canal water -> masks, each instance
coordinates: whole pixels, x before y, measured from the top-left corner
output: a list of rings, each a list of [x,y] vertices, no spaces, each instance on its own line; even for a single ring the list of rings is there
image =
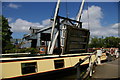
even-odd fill
[[[77,78],[77,69],[71,68],[73,69],[64,70],[60,72],[54,73],[50,75],[47,75],[43,77],[40,79],[38,80],[76,80]],[[81,73],[84,73],[86,70],[88,66],[89,65],[85,65],[81,67]]]

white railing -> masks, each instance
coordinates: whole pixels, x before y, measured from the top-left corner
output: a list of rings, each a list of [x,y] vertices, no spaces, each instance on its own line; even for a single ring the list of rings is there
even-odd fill
[[[81,60],[73,67],[76,68],[77,68],[77,79],[80,80],[80,75],[81,75],[80,71],[80,67],[82,63],[89,59],[89,65],[87,69],[86,74],[82,77],[84,78],[88,76],[88,75],[91,76],[92,76],[93,72],[93,67],[95,64],[99,64],[97,65],[101,64],[101,60],[100,57],[102,56],[102,52],[99,50],[96,51],[92,53],[94,54],[91,54],[87,57],[82,60]],[[92,59],[92,55],[96,55],[95,56],[94,62]]]

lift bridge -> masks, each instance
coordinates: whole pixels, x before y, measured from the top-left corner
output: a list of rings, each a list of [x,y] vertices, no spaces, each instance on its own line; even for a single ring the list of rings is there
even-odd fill
[[[84,3],[84,0],[83,1],[80,8],[79,12],[76,18],[76,20],[75,20],[68,18],[59,16],[58,11],[59,13],[60,0],[58,0],[54,16],[54,18],[50,20],[54,21],[53,22],[52,26],[48,27],[45,27],[38,30],[36,29],[30,29],[32,33],[31,34],[24,37],[24,39],[28,40],[32,40],[31,44],[31,48],[32,47],[36,48],[37,41],[39,41],[36,39],[40,38],[40,44],[41,42],[40,46],[41,48],[44,44],[43,41],[45,42],[45,46],[47,49],[45,53],[48,54],[57,54],[78,53],[86,52],[87,50],[87,48],[89,40],[89,35],[90,33],[88,29],[86,29],[82,28],[82,22],[80,22],[81,16],[82,11]],[[38,36],[39,34],[39,38]]]
[[[68,53],[81,52],[86,52],[89,39],[89,30],[85,29],[82,28],[82,22],[81,22],[67,18],[59,16],[57,16],[57,21],[56,19],[57,24],[55,26],[55,31],[53,35],[58,34],[57,38],[56,36],[53,38],[56,38],[56,42],[55,40],[53,45],[55,45],[54,47],[54,51],[52,52],[57,51],[58,54]],[[52,27],[44,27],[46,28],[42,28],[39,30],[35,31],[35,29],[31,29],[32,33],[31,35],[23,37],[28,40],[32,40],[31,44],[32,45],[30,46],[35,48],[37,43],[37,38],[41,38],[40,39],[41,45],[39,46],[45,45],[41,43],[43,42],[41,41],[44,41],[46,45],[44,46],[48,47],[48,43],[53,39],[51,39],[51,35],[52,34],[48,33],[50,29],[51,31]],[[79,25],[79,27],[75,25],[77,24],[74,23],[78,23]],[[40,34],[39,37],[38,36],[38,34]]]

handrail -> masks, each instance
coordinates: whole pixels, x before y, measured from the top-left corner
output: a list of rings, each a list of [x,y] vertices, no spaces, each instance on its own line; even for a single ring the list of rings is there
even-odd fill
[[[94,52],[87,57],[82,60],[81,60],[76,64],[75,64],[74,68],[76,68],[85,61],[93,55],[97,53],[95,52]]]
[[[89,56],[85,58],[84,59],[79,61],[74,67],[75,68],[76,68],[85,61],[89,58],[91,57]]]
[[[88,67],[86,72],[89,73],[90,76],[92,76],[92,71],[94,63],[96,62],[98,57],[96,56],[96,60],[95,58],[94,62],[92,62],[92,57],[90,56],[95,55],[96,55],[96,53],[96,51],[95,51],[87,57],[82,60],[81,60],[76,64],[75,64],[74,68],[77,68],[77,79],[80,80],[81,79],[80,76],[80,68],[81,64],[87,60],[88,58],[89,60],[89,67]],[[85,77],[85,76],[84,75],[84,77]]]

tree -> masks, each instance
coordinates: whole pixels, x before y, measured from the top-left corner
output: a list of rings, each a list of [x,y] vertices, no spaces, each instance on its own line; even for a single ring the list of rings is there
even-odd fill
[[[118,37],[112,37],[114,36],[110,37],[102,38],[94,37],[92,38],[89,44],[89,48],[103,48],[101,47],[109,48],[114,47],[119,48],[120,38]]]
[[[109,47],[107,48],[114,47],[119,47],[120,39],[119,37],[115,37],[111,36],[113,37],[107,37],[104,39],[105,47]]]
[[[11,28],[8,23],[8,21],[5,17],[1,16],[0,17],[2,17],[2,53],[5,53],[5,50],[10,50],[13,46],[11,43],[10,39],[12,38],[11,34],[12,35],[11,29],[10,31]]]
[[[98,39],[96,38],[98,37],[93,37],[95,38],[91,38],[91,40],[89,44],[89,47],[92,48],[97,46]]]
[[[102,39],[97,37],[93,37],[91,40],[90,44],[89,45],[90,48],[96,48],[97,46],[97,48],[101,47],[102,43],[101,45],[102,41]]]

